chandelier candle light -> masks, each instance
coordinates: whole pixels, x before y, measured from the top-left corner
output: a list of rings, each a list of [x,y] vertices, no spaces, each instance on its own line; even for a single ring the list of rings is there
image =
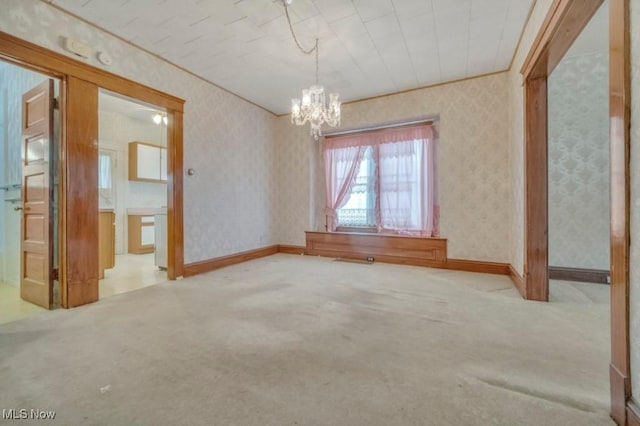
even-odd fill
[[[288,10],[288,5],[292,0],[283,0],[286,15],[292,36],[297,46],[301,52],[308,55],[315,51],[315,62],[316,66],[315,83],[308,89],[303,90],[301,99],[292,99],[291,122],[297,125],[303,125],[308,121],[311,126],[310,133],[317,141],[321,135],[321,125],[326,122],[329,126],[334,127],[340,124],[340,108],[339,95],[335,93],[329,94],[329,103],[327,107],[325,104],[325,94],[324,87],[319,84],[318,62],[319,40],[316,38],[314,47],[308,50],[303,49],[295,35]]]

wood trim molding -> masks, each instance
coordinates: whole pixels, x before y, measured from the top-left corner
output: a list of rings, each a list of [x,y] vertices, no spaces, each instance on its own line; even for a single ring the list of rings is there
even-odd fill
[[[379,230],[375,227],[353,227],[341,226],[337,226],[335,232],[352,233],[360,233],[377,234]],[[326,134],[325,137],[327,137]]]
[[[548,166],[547,149],[547,77],[533,79],[527,79],[525,83],[524,108],[525,113],[524,170],[525,177],[524,236],[525,247],[524,280],[525,297],[527,300],[548,301],[548,181],[547,170]]]
[[[524,285],[524,280],[522,276],[517,272],[513,266],[514,265],[509,265],[509,274],[511,279],[516,287],[523,298],[526,298],[526,293]]]
[[[446,269],[479,273],[484,273],[502,275],[510,275],[510,265],[505,263],[470,260],[458,259],[454,259],[448,258],[446,264]]]
[[[559,8],[564,4],[564,8],[566,8],[566,0],[554,0],[550,7],[548,12],[538,32],[522,65],[520,72],[526,80],[532,73],[532,70],[537,60],[544,55],[543,52],[551,37],[554,28],[558,26],[557,22],[552,21],[560,21],[561,15]]]
[[[168,258],[167,277],[172,280],[182,276],[184,272],[184,200],[183,195],[184,173],[183,112],[176,110],[167,112],[168,119],[167,134],[168,163],[167,196],[167,225],[168,241],[173,243],[168,244]]]
[[[627,413],[627,404],[628,398],[631,392],[631,382],[629,374],[618,369],[612,362],[609,369],[610,375],[611,408],[611,416],[618,425],[626,425]]]
[[[549,279],[583,282],[603,284],[608,284],[609,282],[610,271],[579,268],[557,267],[549,266]]]
[[[640,406],[633,400],[629,400],[627,407],[627,426],[640,426]]]
[[[193,263],[185,265],[184,272],[184,276],[188,277],[207,272],[224,267],[279,253],[298,255],[313,255],[324,256],[313,253],[309,253],[306,247],[293,245],[275,245],[212,259]],[[515,271],[511,265],[504,263],[457,259],[447,259],[444,265],[435,267],[453,270],[464,271],[478,273],[485,273],[510,276],[520,291],[522,284],[522,279]],[[350,259],[362,259],[361,255],[350,253],[352,254],[343,257]],[[385,263],[400,263],[411,264],[403,262],[389,262],[381,261]],[[333,254],[325,257],[335,257]],[[517,282],[513,277],[517,277]]]
[[[49,50],[7,33],[0,31],[0,57],[34,70],[61,77],[70,76],[93,83],[108,90],[119,93],[165,108],[178,111],[183,111],[184,100],[170,95],[80,61],[68,56]]]
[[[611,314],[611,416],[619,424],[624,425],[628,414],[626,404],[631,396],[630,370],[629,300],[630,200],[630,122],[631,82],[629,0],[609,0],[609,74],[610,188],[611,282],[610,286]]]
[[[207,272],[224,267],[271,255],[278,253],[279,249],[279,245],[273,245],[265,247],[224,256],[207,260],[192,263],[184,265],[184,276],[188,277]]]
[[[600,6],[604,0],[554,0],[523,64],[521,72],[525,79],[545,77],[550,74],[564,56],[572,44]]]
[[[560,61],[604,0],[554,0],[544,21],[523,64],[521,71],[524,78],[525,123],[524,158],[525,177],[524,200],[524,281],[525,298],[529,300],[548,301],[548,208],[547,109],[547,77]]]
[[[278,252],[281,253],[290,254],[294,254],[299,255],[306,254],[306,249],[304,246],[286,245],[278,245]]]

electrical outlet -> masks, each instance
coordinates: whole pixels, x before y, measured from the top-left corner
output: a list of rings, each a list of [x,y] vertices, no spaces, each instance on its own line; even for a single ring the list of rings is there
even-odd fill
[[[370,256],[365,259],[369,262],[373,262],[375,261],[374,257]]]

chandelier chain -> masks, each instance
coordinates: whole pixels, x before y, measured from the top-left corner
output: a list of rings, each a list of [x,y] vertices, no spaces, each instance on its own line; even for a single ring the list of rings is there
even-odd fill
[[[283,0],[285,11],[286,16],[291,34],[297,46],[302,53],[307,55],[312,53],[316,50],[316,57],[317,59],[318,39],[315,40],[315,45],[311,48],[307,50],[302,47],[295,34],[290,17],[286,0]]]
[[[310,133],[317,141],[322,134],[321,127],[324,122],[328,125],[334,127],[340,124],[340,102],[336,93],[330,93],[329,105],[325,104],[325,93],[324,88],[319,83],[319,38],[316,37],[314,46],[309,49],[304,49],[300,43],[294,31],[288,8],[292,0],[281,0],[284,6],[289,29],[296,45],[303,54],[309,55],[315,52],[315,84],[308,89],[302,90],[302,97],[292,99],[292,103],[291,122],[297,125],[303,125],[309,121],[311,128]]]

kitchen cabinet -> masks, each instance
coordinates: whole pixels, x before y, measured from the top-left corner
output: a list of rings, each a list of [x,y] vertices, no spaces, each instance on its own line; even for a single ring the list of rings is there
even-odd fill
[[[163,147],[145,142],[134,141],[129,143],[129,180],[135,181],[167,183],[167,149]]]
[[[128,226],[127,230],[128,234],[128,253],[137,254],[152,253],[155,249],[155,231],[154,227],[155,223],[155,218],[153,214],[148,215],[128,214]]]

